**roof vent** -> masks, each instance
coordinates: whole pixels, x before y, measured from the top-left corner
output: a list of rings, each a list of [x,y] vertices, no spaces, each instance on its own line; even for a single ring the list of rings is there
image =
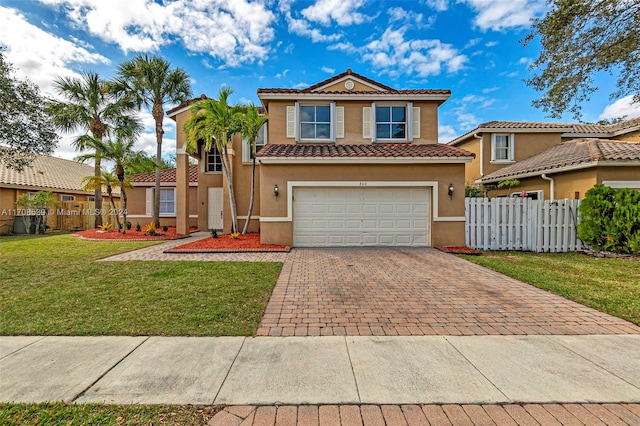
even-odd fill
[[[346,73],[350,75],[352,74],[352,72],[351,68],[347,68]]]

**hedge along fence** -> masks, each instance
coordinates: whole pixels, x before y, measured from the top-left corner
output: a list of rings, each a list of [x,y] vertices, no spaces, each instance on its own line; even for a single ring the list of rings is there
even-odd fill
[[[632,189],[614,189],[600,184],[595,186],[586,193],[584,199],[579,208],[581,221],[578,226],[578,236],[586,244],[597,250],[602,250],[624,254],[638,254],[640,250],[640,192]]]

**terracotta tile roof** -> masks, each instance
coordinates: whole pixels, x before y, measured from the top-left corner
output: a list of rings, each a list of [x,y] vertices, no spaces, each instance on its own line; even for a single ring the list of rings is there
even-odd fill
[[[82,181],[85,177],[94,175],[94,167],[90,165],[50,156],[40,155],[36,155],[31,167],[25,167],[22,172],[18,172],[12,169],[7,168],[3,162],[0,162],[0,186],[18,186],[27,189],[33,188],[35,190],[46,189],[50,189],[56,192],[67,191],[80,192],[91,194],[93,191],[84,191],[81,189],[83,185]],[[114,194],[118,194],[120,190],[114,190]],[[7,149],[1,146],[0,149]]]
[[[575,125],[571,124],[556,123],[538,122],[529,122],[507,121],[490,121],[479,125],[478,128],[499,128],[532,129],[562,129],[571,128]]]
[[[440,144],[378,143],[372,144],[346,145],[337,144],[268,144],[257,153],[257,157],[316,157],[337,158],[341,157],[388,158],[441,158],[464,157],[474,157],[474,154],[462,149]]]
[[[271,94],[275,93],[280,94],[296,94],[313,93],[319,88],[328,85],[349,75],[381,88],[385,92],[357,91],[332,91],[331,94],[370,94],[374,93],[379,94],[391,94],[395,95],[402,94],[436,94],[451,95],[451,90],[435,89],[407,89],[397,90],[359,74],[347,69],[346,71],[308,87],[303,89],[281,88],[257,88],[257,94]]]
[[[130,176],[130,181],[133,183],[151,183],[155,182],[155,172],[148,173],[143,173]],[[161,170],[160,175],[160,181],[166,183],[174,183],[177,181],[176,176],[176,168],[170,168]],[[198,182],[198,165],[194,164],[189,166],[189,182],[193,183]]]
[[[592,163],[598,161],[625,161],[637,161],[640,168],[640,143],[613,140],[589,138],[581,138],[563,142],[539,153],[487,175],[480,180],[484,182],[490,182],[502,180],[506,178],[511,177],[549,172],[555,169]]]

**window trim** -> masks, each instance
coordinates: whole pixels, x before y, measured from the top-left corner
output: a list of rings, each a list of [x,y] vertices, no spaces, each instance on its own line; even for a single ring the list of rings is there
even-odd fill
[[[491,163],[504,164],[508,164],[515,163],[514,149],[515,141],[515,137],[514,133],[491,133]],[[497,159],[497,136],[507,136],[507,159]]]
[[[75,195],[66,195],[60,194],[59,197],[59,201],[66,202],[72,201],[76,201],[76,199]],[[70,197],[70,199],[63,199],[63,197]]]
[[[372,134],[374,135],[373,141],[375,142],[379,141],[383,143],[394,142],[410,142],[412,139],[410,134],[409,125],[413,126],[413,120],[409,111],[412,111],[412,103],[402,104],[403,105],[386,104],[380,105],[373,103],[371,109]],[[404,108],[404,112],[405,122],[397,122],[397,124],[404,123],[405,129],[405,134],[404,138],[383,138],[379,137],[377,127],[378,127],[377,110],[382,108],[390,108],[390,122],[383,122],[383,124],[388,124],[392,127],[394,123],[392,119],[392,108]]]
[[[203,150],[202,153],[202,160],[203,162],[202,173],[210,174],[214,174],[221,173],[224,171],[222,159],[222,154],[218,150],[214,140],[211,147],[211,151],[208,152]],[[209,164],[208,159],[210,154],[217,153],[220,159],[220,171],[208,171],[208,166]]]
[[[298,114],[297,115],[296,125],[299,138],[299,142],[333,142],[334,140],[333,134],[335,133],[333,129],[335,121],[334,114],[335,103],[331,102],[326,104],[324,103],[309,103],[299,104],[297,110]],[[301,122],[301,115],[300,110],[304,107],[329,107],[329,122],[320,122],[316,121],[312,122]],[[302,124],[313,124],[316,126],[319,124],[329,124],[329,138],[303,138],[302,133]]]
[[[173,211],[171,212],[162,212],[162,207],[158,208],[160,209],[159,216],[162,217],[175,217],[176,215],[176,210],[177,198],[176,200],[177,193],[176,188],[172,187],[161,187],[160,190],[160,194],[162,194],[162,191],[172,191],[173,195]],[[163,201],[160,198],[160,206],[162,206]],[[165,203],[168,201],[164,201]]]
[[[247,139],[242,139],[242,163],[252,163],[251,153],[249,147]],[[266,146],[268,143],[268,133],[267,122],[265,122],[259,131],[263,133],[263,145],[256,145],[256,152],[262,147]]]

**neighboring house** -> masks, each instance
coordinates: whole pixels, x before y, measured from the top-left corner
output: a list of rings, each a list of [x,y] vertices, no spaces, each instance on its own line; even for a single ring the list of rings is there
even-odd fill
[[[85,177],[94,175],[94,167],[89,165],[54,157],[42,155],[36,155],[34,161],[30,167],[26,167],[20,172],[7,168],[5,164],[0,161],[0,234],[7,234],[12,228],[16,211],[16,200],[24,193],[34,194],[38,192],[51,190],[54,194],[56,202],[60,202],[60,212],[68,212],[67,216],[75,217],[88,215],[86,202],[94,202],[94,191],[84,191],[82,181]],[[75,223],[74,221],[64,221],[58,220],[58,208],[54,208],[48,216],[47,223],[52,229],[68,229],[65,225]],[[110,209],[110,202],[105,191],[103,197],[104,209]],[[119,191],[117,188],[114,192],[114,197],[119,198]],[[17,227],[22,224],[16,223]]]
[[[128,178],[134,189],[127,189],[127,218],[135,227],[135,223],[145,226],[153,221],[153,205],[155,186],[155,172],[134,174]],[[176,226],[176,168],[162,169],[160,175],[161,186],[160,203],[160,226]],[[190,165],[188,170],[189,176],[189,226],[197,226],[197,213],[198,165]]]
[[[260,143],[266,146],[257,153],[258,167],[256,197],[250,229],[261,233],[261,242],[304,247],[329,246],[423,246],[464,244],[464,166],[474,158],[468,151],[438,143],[438,107],[450,97],[450,90],[397,90],[349,70],[304,89],[277,88],[258,89],[257,93],[269,118]],[[214,149],[210,152],[198,152],[197,221],[199,230],[215,228],[230,232],[230,209],[219,153]],[[177,169],[176,220],[179,233],[187,233],[192,202],[188,177],[188,156],[184,149],[183,124],[190,115],[188,102],[167,112],[177,125]],[[235,134],[230,147],[239,227],[244,225],[250,197],[251,160],[247,145]]]
[[[472,131],[453,140],[448,145],[465,149],[475,154],[475,158],[465,169],[465,179],[466,185],[481,184],[490,190],[490,195],[503,196],[510,192],[520,195],[524,191],[529,198],[552,199],[559,198],[582,199],[586,191],[596,183],[612,181],[611,185],[637,185],[640,174],[634,159],[630,158],[623,161],[617,158],[612,160],[616,162],[615,167],[626,165],[612,176],[604,167],[611,167],[609,160],[595,159],[599,154],[593,153],[593,158],[589,161],[581,150],[582,147],[602,147],[604,140],[634,143],[640,142],[640,117],[609,125],[494,121],[482,124]],[[520,179],[521,184],[511,190],[505,189],[500,190],[496,189],[498,182],[508,178]],[[549,158],[556,159],[556,155],[563,155],[565,164],[561,170],[556,170],[559,166],[553,167],[555,163],[539,164]],[[586,172],[565,174],[569,165],[576,170],[590,169],[591,177],[582,177]],[[554,187],[554,173],[564,173],[560,179],[562,183]],[[634,148],[622,143],[623,150],[632,156]],[[579,163],[572,163],[576,158],[580,158]],[[554,148],[562,144],[562,148]]]

